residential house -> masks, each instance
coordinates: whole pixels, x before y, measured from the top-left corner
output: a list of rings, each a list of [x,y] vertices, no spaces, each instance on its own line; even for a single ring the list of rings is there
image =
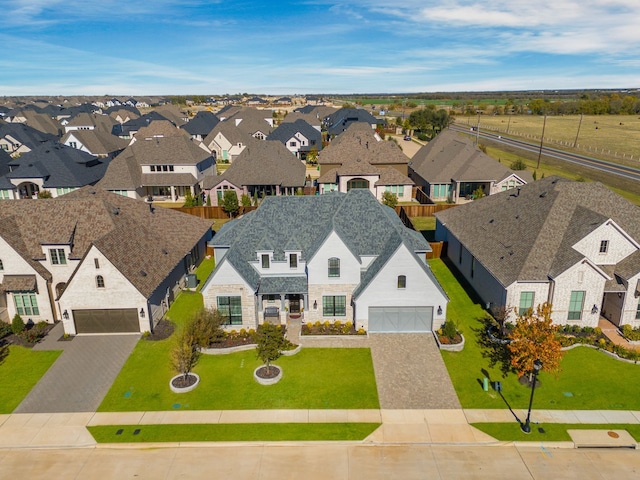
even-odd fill
[[[180,128],[188,132],[192,139],[198,142],[202,142],[211,132],[220,121],[216,115],[207,111],[200,111],[187,123]]]
[[[208,178],[203,182],[204,189],[213,206],[219,205],[225,191],[230,190],[235,191],[239,201],[243,195],[258,199],[268,196],[295,195],[300,188],[305,186],[306,166],[279,141],[262,141],[251,138],[248,142],[247,146],[234,161],[220,176]]]
[[[394,142],[384,141],[366,124],[361,122],[355,122],[350,125],[346,131],[334,139],[319,155],[320,174],[317,183],[320,194],[336,191],[345,192],[358,188],[368,189],[375,197],[381,200],[385,191],[389,191],[396,195],[400,201],[411,201],[413,182],[407,175],[409,159]]]
[[[276,307],[279,316],[274,321],[285,324],[288,314],[302,314],[305,322],[352,322],[356,327],[372,332],[427,332],[440,327],[445,320],[448,299],[430,270],[424,255],[431,249],[422,235],[405,227],[393,210],[380,204],[367,190],[353,190],[346,194],[339,193],[317,196],[270,197],[264,200],[258,209],[224,225],[210,243],[214,250],[216,267],[201,289],[206,307],[219,309],[230,328],[255,328],[266,320],[264,314],[266,307]]]
[[[377,125],[386,123],[386,120],[378,119],[364,109],[348,108],[342,108],[327,116],[323,120],[329,140],[345,131],[351,124],[361,122],[369,125],[372,130],[376,129]]]
[[[210,222],[169,209],[160,208],[91,187],[86,187],[60,198],[22,202],[0,202],[0,318],[8,323],[17,312],[27,323],[63,321],[65,334],[120,333],[152,331],[171,303],[177,290],[184,286],[184,278],[204,258],[206,243],[211,237]]]
[[[485,303],[493,312],[506,307],[511,319],[544,302],[552,303],[552,319],[557,324],[597,327],[601,315],[617,326],[625,325],[640,326],[640,208],[614,193],[600,183],[575,182],[557,177],[549,177],[512,190],[503,192],[463,205],[437,213],[436,239],[447,242],[447,256]]]
[[[6,121],[10,123],[19,123],[27,125],[41,132],[53,135],[57,137],[62,135],[62,129],[60,124],[52,118],[52,113],[47,112],[32,105],[28,105],[23,108],[18,108],[9,112],[5,118]],[[52,109],[59,110],[52,106]]]
[[[54,198],[68,193],[78,188],[88,185],[93,185],[103,177],[109,163],[110,158],[99,158],[80,150],[65,145],[54,143],[50,143],[39,146],[17,158],[12,159],[8,164],[10,171],[2,177],[6,180],[0,187],[0,198],[17,199],[35,198],[41,192],[46,190]]]
[[[306,160],[307,154],[315,147],[316,152],[322,149],[322,137],[320,132],[303,120],[297,120],[291,123],[288,122],[280,124],[276,129],[272,131],[266,139],[268,141],[279,141],[300,160]]]
[[[64,126],[65,133],[78,130],[100,130],[110,134],[113,128],[118,122],[108,115],[82,112],[68,119]]]
[[[156,200],[183,201],[188,193],[193,196],[201,194],[202,182],[206,176],[216,176],[215,160],[211,153],[192,142],[186,134],[182,133],[178,136],[154,137],[138,140],[130,145],[111,162],[103,179],[98,183],[99,187],[116,193],[138,199],[144,198]]]
[[[526,171],[514,171],[490,157],[473,144],[472,140],[451,130],[444,130],[417,152],[409,164],[409,176],[433,201],[445,201],[453,203],[460,203],[473,198],[475,192],[479,190],[485,196],[525,185],[533,180],[531,174]]]
[[[88,130],[82,130],[72,130],[65,134],[60,141],[61,144],[71,147],[101,158],[107,157],[112,158],[118,155],[129,143],[129,141],[111,134],[100,129]]]
[[[57,142],[58,138],[54,135],[42,132],[22,123],[7,123],[0,125],[0,149],[15,157],[30,151],[40,145],[49,142]]]
[[[112,129],[112,134],[124,139],[130,139],[142,128],[149,125],[153,121],[164,121],[168,119],[156,111],[152,111],[138,118],[132,119],[122,124],[115,124]],[[174,125],[178,126],[173,121]]]

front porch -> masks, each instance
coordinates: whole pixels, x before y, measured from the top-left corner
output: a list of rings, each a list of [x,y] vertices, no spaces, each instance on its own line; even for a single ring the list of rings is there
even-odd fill
[[[296,319],[303,319],[305,307],[308,303],[308,294],[286,293],[288,294],[257,294],[258,324],[267,323],[271,323],[287,325],[289,318]]]

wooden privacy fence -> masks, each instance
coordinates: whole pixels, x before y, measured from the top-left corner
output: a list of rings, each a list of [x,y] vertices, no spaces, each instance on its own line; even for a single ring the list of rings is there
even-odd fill
[[[224,219],[229,218],[229,215],[224,211],[222,207],[216,206],[197,206],[195,207],[185,207],[175,208],[175,210],[205,219]],[[236,216],[242,215],[259,208],[255,206],[240,206]]]
[[[399,208],[403,209],[405,213],[408,217],[429,217],[434,215],[435,213],[449,209],[458,206],[455,204],[434,204],[430,205],[404,205],[396,207],[396,211]]]

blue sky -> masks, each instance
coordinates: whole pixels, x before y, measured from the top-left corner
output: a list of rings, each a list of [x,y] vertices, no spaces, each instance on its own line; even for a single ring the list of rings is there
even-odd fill
[[[261,93],[265,94],[411,92],[640,87],[640,0],[401,0],[352,0],[344,3],[326,0],[251,2],[247,1],[153,0],[0,0],[3,22],[0,28],[0,95],[140,95]]]

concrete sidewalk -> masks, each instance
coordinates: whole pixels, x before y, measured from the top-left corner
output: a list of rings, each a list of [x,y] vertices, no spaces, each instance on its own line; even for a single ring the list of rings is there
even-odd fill
[[[384,410],[247,410],[225,411],[186,411],[71,413],[45,413],[0,415],[0,448],[84,447],[95,446],[95,442],[87,430],[86,426],[109,425],[197,424],[270,423],[333,423],[352,422],[381,423],[380,427],[361,443],[368,444],[381,444],[503,445],[511,442],[500,442],[470,425],[470,423],[497,422],[511,423],[516,420],[508,410]],[[640,424],[640,411],[568,411],[534,410],[531,416],[533,422],[540,423],[611,424]],[[573,442],[559,442],[555,446],[573,447]],[[519,418],[524,419],[527,412],[515,411]]]

